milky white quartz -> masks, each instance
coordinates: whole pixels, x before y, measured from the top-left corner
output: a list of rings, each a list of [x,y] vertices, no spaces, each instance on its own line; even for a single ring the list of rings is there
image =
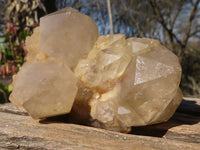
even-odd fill
[[[87,55],[90,50],[97,39],[98,37],[98,29],[96,25],[92,19],[90,17],[76,11],[71,8],[65,8],[56,12],[43,17],[40,20],[40,36],[39,43],[41,51],[44,52],[50,56],[55,57],[66,63],[70,68],[72,68],[76,65],[78,60],[82,57]]]
[[[62,63],[54,60],[49,59],[43,62],[32,63],[23,65],[22,69],[20,71],[14,79],[13,87],[13,91],[10,98],[12,102],[18,106],[23,106],[29,113],[33,118],[44,118],[49,116],[53,116],[61,114],[65,114],[71,111],[71,107],[72,107],[77,90],[77,86],[76,85],[77,79],[69,68]]]
[[[13,91],[10,97],[11,101],[18,106],[23,106],[33,118],[37,119],[69,113],[71,110],[78,90],[77,83],[78,79],[75,76],[72,70],[80,58],[86,56],[98,37],[98,33],[97,26],[91,18],[76,11],[71,8],[67,8],[41,18],[41,22],[40,27],[35,28],[33,35],[26,38],[26,45],[28,53],[26,58],[26,62],[22,67],[18,74],[14,77],[13,84]]]

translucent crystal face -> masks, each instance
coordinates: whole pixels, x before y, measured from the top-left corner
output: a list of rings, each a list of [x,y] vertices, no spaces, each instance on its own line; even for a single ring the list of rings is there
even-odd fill
[[[19,106],[23,106],[29,113],[33,118],[43,118],[47,117],[61,114],[65,114],[71,111],[71,108],[75,98],[77,91],[76,82],[77,80],[70,69],[62,63],[51,59],[48,59],[47,61],[27,64],[24,65],[17,76],[15,77],[13,87],[13,91],[10,98],[12,102]]]
[[[79,61],[79,62],[75,70],[75,75],[81,78],[82,81],[90,87],[92,88],[96,88],[98,90],[103,91],[111,89],[115,86],[115,84],[119,78],[123,73],[131,60],[131,52],[124,35],[118,34],[120,35],[110,36],[100,36],[95,45],[91,51],[88,55],[88,58]]]
[[[140,126],[163,122],[168,120],[173,114],[181,101],[182,97],[181,91],[178,89],[181,76],[181,68],[177,57],[171,52],[160,44],[156,40],[145,38],[133,38],[125,39],[124,34],[119,34],[103,36],[98,36],[98,31],[96,25],[89,17],[77,12],[70,8],[67,8],[41,18],[41,22],[40,27],[36,28],[33,35],[27,38],[26,43],[28,52],[27,61],[14,79],[13,84],[13,91],[10,98],[11,101],[18,106],[23,106],[29,113],[32,117],[37,119],[52,116],[69,113],[71,111],[74,120],[82,121],[86,120],[93,125],[103,128],[118,131],[128,132],[131,126]]]
[[[28,53],[25,64],[14,79],[13,84],[13,91],[10,97],[11,101],[18,106],[23,106],[29,113],[35,119],[69,113],[70,112],[77,93],[77,79],[72,71],[74,66],[78,63],[79,59],[87,55],[98,37],[98,32],[97,27],[93,20],[89,17],[73,10],[72,8],[67,8],[41,18],[41,22],[40,27],[37,27],[31,37],[27,37],[26,41],[26,45]]]
[[[168,50],[159,44],[157,41],[145,38],[138,39],[136,38],[131,38],[127,40],[122,36],[118,35],[112,35],[104,37],[103,36],[98,39],[94,47],[89,54],[87,59],[80,60],[75,70],[75,74],[86,84],[94,90],[95,96],[90,100],[91,110],[91,116],[104,124],[107,128],[124,126],[122,127],[137,126],[151,124],[167,121],[173,114],[182,98],[181,93],[178,89],[181,75],[181,69],[177,57]]]
[[[41,18],[40,21],[40,36],[39,43],[41,50],[50,56],[55,57],[66,63],[71,68],[72,68],[76,65],[78,60],[82,57],[87,55],[90,50],[95,42],[98,36],[98,29],[96,25],[93,20],[89,17],[76,11],[75,11],[71,8],[65,8],[57,12],[46,16]]]

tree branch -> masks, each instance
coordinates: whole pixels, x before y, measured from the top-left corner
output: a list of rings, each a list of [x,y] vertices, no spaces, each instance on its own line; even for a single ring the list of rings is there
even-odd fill
[[[140,37],[144,37],[144,33],[141,31],[140,27],[137,22],[133,16],[134,15],[130,15],[130,19],[132,20],[136,27],[139,33]],[[126,12],[128,9],[123,0],[121,0],[121,2]],[[134,12],[135,12],[135,11],[134,10]]]
[[[104,20],[102,16],[101,9],[99,2],[99,0],[96,0],[97,6],[100,16],[101,23],[103,24],[104,29],[104,33],[108,33],[107,32],[106,26]]]
[[[191,7],[190,15],[188,21],[188,23],[186,28],[186,32],[183,39],[183,48],[185,48],[187,44],[190,37],[191,31],[192,22],[194,19],[195,15],[197,11],[197,8],[199,4],[200,0],[196,0],[192,8]]]
[[[200,33],[200,29],[195,30],[194,32],[190,33],[189,37],[195,36],[197,33]]]
[[[112,13],[111,9],[111,5],[110,0],[107,0],[107,6],[109,18],[110,28],[110,34],[113,34],[114,33],[113,26]]]
[[[149,0],[151,6],[155,15],[158,16],[158,20],[159,22],[163,27],[166,31],[169,37],[169,38],[171,45],[172,49],[173,47],[174,38],[181,46],[182,44],[182,43],[173,32],[173,31],[170,27],[169,29],[164,18],[161,12],[161,10],[158,5],[157,6],[156,0]]]
[[[172,30],[173,30],[176,20],[179,15],[180,11],[181,11],[183,6],[183,2],[182,1],[178,8],[176,13],[170,25]]]

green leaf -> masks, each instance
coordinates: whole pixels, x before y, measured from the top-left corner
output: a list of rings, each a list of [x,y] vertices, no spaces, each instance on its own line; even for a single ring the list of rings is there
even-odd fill
[[[20,32],[19,36],[19,40],[22,41],[26,42],[25,41],[27,36],[30,36],[30,34],[27,30],[23,30],[25,31]]]
[[[1,46],[1,52],[5,54],[6,54],[6,50],[3,44]]]
[[[8,87],[8,91],[9,93],[12,92],[12,85],[11,83]]]

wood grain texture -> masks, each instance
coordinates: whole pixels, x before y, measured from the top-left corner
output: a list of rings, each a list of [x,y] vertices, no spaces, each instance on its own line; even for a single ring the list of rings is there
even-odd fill
[[[185,150],[183,149],[192,150],[200,150],[200,103],[196,101],[184,100],[175,114],[168,122],[156,125],[149,126],[143,127],[134,127],[130,134],[126,134],[115,132],[79,125],[63,122],[59,122],[54,119],[42,121],[40,123],[34,120],[29,116],[22,109],[18,109],[11,104],[0,105],[0,149],[59,149],[74,150],[78,149],[82,150],[119,150],[117,149],[124,150],[128,149],[155,150],[153,149],[162,150]]]

